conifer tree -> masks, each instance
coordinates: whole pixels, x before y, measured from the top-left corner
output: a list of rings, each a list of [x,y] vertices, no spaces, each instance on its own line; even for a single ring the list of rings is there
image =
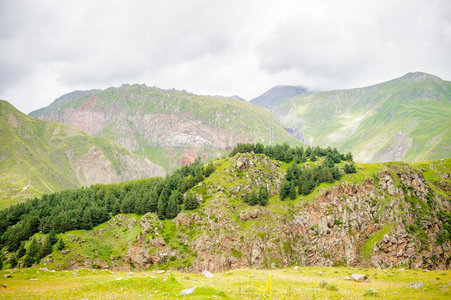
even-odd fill
[[[19,248],[17,252],[17,257],[19,258],[23,257],[26,253],[25,243],[27,242],[23,241],[22,241]]]
[[[51,245],[49,236],[45,236],[47,237],[44,240],[44,241],[43,245],[40,246],[39,253],[39,259],[41,259],[48,255],[52,253],[52,245]]]
[[[189,193],[185,195],[184,202],[184,209],[188,210],[192,210],[196,209],[199,205],[199,204],[194,194],[190,193]]]
[[[172,219],[176,217],[180,210],[178,196],[177,198],[177,193],[174,192],[169,199],[169,201],[166,210],[166,218],[168,219]]]
[[[58,239],[56,236],[56,234],[54,230],[52,230],[54,229],[50,230],[49,235],[49,241],[51,246],[52,246],[57,243]]]
[[[290,183],[289,190],[289,195],[290,199],[295,200],[297,195],[296,190],[295,182],[294,181]]]
[[[65,248],[65,244],[62,238],[60,238],[58,242],[57,249],[60,251],[64,249]]]
[[[259,199],[259,204],[262,206],[266,206],[268,202],[269,195],[268,194],[268,189],[266,187],[262,187],[261,189],[260,187],[258,199]]]

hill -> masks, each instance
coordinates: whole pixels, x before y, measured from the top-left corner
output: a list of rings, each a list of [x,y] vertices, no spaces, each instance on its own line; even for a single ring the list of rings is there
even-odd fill
[[[217,157],[232,149],[237,143],[260,142],[269,144],[269,134],[270,128],[269,113],[266,109],[255,106],[245,101],[215,96],[202,96],[182,91],[161,89],[144,85],[122,85],[121,87],[108,89],[79,96],[59,106],[55,102],[46,108],[29,114],[41,119],[72,125],[96,137],[108,137],[134,153],[147,156],[168,170],[172,170],[182,163],[192,162],[195,156]],[[275,142],[287,142],[292,145],[300,143],[288,133],[280,123],[274,121],[274,132]]]
[[[277,86],[272,88],[263,94],[251,100],[250,102],[261,107],[267,108],[274,107],[297,95],[308,92],[306,88],[302,86]]]
[[[442,80],[435,76],[419,72],[408,74],[400,78],[372,86],[354,89],[306,93],[291,98],[275,107],[272,111],[281,122],[292,131],[295,136],[303,142],[312,145],[336,147],[340,152],[352,152],[356,160],[362,162],[383,162],[396,160],[417,161],[451,157],[451,98],[451,82]]]
[[[163,169],[149,160],[136,155],[106,138],[94,138],[74,127],[32,118],[20,112],[7,102],[0,100],[0,172],[2,176],[0,184],[0,207],[28,198],[65,189],[71,189],[98,183],[115,183],[123,181],[154,176],[161,176],[166,173]]]
[[[266,269],[293,266],[342,266],[388,268],[402,266],[427,269],[450,269],[451,260],[451,159],[412,164],[397,162],[357,165],[357,173],[343,174],[340,179],[317,184],[313,191],[300,195],[296,191],[292,200],[281,201],[279,194],[287,181],[298,190],[304,177],[294,179],[296,174],[322,171],[329,157],[318,156],[314,161],[284,163],[270,159],[265,154],[243,153],[215,162],[208,177],[203,178],[201,168],[186,168],[162,181],[158,179],[106,186],[99,185],[72,193],[83,205],[71,204],[71,209],[61,214],[50,215],[42,200],[0,212],[1,241],[13,249],[19,248],[20,232],[27,232],[28,224],[37,223],[35,230],[50,231],[49,223],[57,229],[73,227],[83,229],[90,226],[87,222],[72,221],[78,219],[98,221],[106,216],[93,211],[113,211],[113,218],[91,230],[68,231],[59,235],[64,241],[67,251],[59,252],[54,248],[41,262],[51,268],[75,269],[80,267],[109,268],[114,270],[147,269],[178,269],[197,273],[206,269],[215,272],[244,268]],[[199,207],[187,208],[186,199],[178,199],[175,192],[167,192],[190,179],[193,173],[200,181],[190,183],[187,195],[194,195]],[[249,205],[246,199],[260,190],[267,189],[270,198],[266,205]],[[183,204],[183,210],[169,217],[160,214],[160,207],[166,207],[164,197],[169,197],[166,214],[172,200]],[[59,198],[66,199],[68,192],[46,197],[45,201],[54,201],[51,210],[62,209]],[[130,205],[144,208],[145,214],[131,214]],[[336,166],[342,169],[349,162],[339,162]],[[46,218],[34,218],[45,210]],[[90,207],[88,218],[82,207]],[[35,238],[40,239],[45,235],[36,232]],[[34,213],[28,212],[31,207],[35,209]],[[13,253],[6,254],[9,259]]]

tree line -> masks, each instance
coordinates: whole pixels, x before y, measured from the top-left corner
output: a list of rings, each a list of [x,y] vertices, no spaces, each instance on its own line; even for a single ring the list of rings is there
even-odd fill
[[[252,144],[238,143],[229,154],[230,158],[234,156],[238,153],[246,153],[253,152],[257,154],[264,154],[271,158],[288,163],[292,161],[296,164],[302,163],[308,161],[316,161],[318,156],[319,157],[329,156],[335,163],[339,163],[341,161],[353,161],[353,157],[351,153],[343,154],[339,153],[336,148],[331,149],[330,147],[326,148],[322,148],[318,146],[314,147],[309,146],[305,148],[302,146],[296,146],[295,148],[291,148],[287,143],[281,144],[277,144],[272,146],[268,145],[266,146],[261,143]]]
[[[132,213],[143,214],[149,212],[155,212],[160,219],[174,219],[182,209],[195,209],[198,205],[197,198],[193,195],[188,193],[184,195],[188,190],[214,172],[215,168],[212,163],[204,166],[198,158],[193,164],[183,166],[164,178],[159,177],[115,184],[104,185],[100,184],[85,188],[63,191],[44,195],[40,198],[31,199],[26,202],[14,205],[0,212],[0,249],[7,245],[8,251],[17,251],[21,247],[22,241],[26,241],[37,232],[48,233],[53,232],[65,232],[70,230],[89,229],[104,222],[119,213]]]

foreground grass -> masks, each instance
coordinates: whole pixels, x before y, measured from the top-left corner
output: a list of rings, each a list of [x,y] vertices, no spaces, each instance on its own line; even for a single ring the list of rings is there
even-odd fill
[[[176,299],[180,298],[195,299],[365,299],[369,298],[390,299],[451,299],[451,271],[439,271],[407,270],[403,272],[395,269],[391,270],[362,269],[350,268],[304,267],[297,270],[293,268],[272,270],[233,270],[228,272],[214,274],[214,278],[209,278],[196,274],[173,272],[158,274],[154,271],[142,272],[112,272],[108,270],[94,270],[82,269],[71,271],[44,272],[36,268],[10,271],[6,270],[0,272],[0,283],[8,285],[6,289],[0,286],[0,298],[11,299]],[[348,281],[343,278],[355,273],[368,275],[372,280],[368,283],[360,283]],[[181,290],[197,286],[191,295],[179,296]],[[408,288],[409,284],[423,282],[425,284],[419,289]],[[8,273],[11,277],[5,278]]]

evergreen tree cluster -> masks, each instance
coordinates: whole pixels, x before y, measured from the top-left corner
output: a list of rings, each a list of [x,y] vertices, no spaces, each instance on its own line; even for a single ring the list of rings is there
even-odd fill
[[[160,219],[171,219],[177,216],[184,204],[187,209],[195,209],[197,205],[197,200],[191,196],[183,197],[184,193],[215,171],[212,162],[204,167],[198,158],[194,163],[184,166],[165,178],[153,178],[115,184],[104,185],[100,184],[75,190],[68,190],[42,196],[10,207],[0,212],[0,249],[6,245],[9,251],[19,251],[22,243],[38,232],[46,234],[52,232],[63,232],[71,230],[88,229],[107,221],[113,216],[119,213],[132,213],[143,214],[149,212],[157,213]],[[30,255],[29,262],[34,261],[37,256]]]
[[[231,152],[229,156],[232,157],[238,153],[246,153],[253,152],[257,154],[264,154],[270,158],[289,163],[289,162],[293,161],[297,164],[308,161],[316,161],[318,157],[322,157],[329,156],[335,163],[339,163],[341,161],[353,161],[353,157],[351,153],[346,154],[340,154],[336,148],[332,149],[329,147],[325,149],[318,147],[312,147],[308,146],[307,148],[296,146],[293,150],[287,143],[270,146],[265,146],[261,143],[251,144],[246,144],[238,143]]]
[[[269,195],[268,190],[266,187],[261,187],[258,192],[255,191],[245,194],[243,201],[248,204],[252,206],[257,205],[265,206],[268,202]]]
[[[334,148],[332,151],[330,148],[326,149],[309,148],[304,152],[310,152],[310,161],[316,161],[316,156],[325,156],[325,157],[321,165],[310,167],[312,168],[299,167],[296,161],[288,168],[285,176],[285,180],[281,187],[280,194],[280,199],[283,201],[289,198],[294,200],[298,194],[303,195],[307,195],[311,193],[316,186],[323,182],[327,182],[331,183],[341,178],[341,174],[339,168],[335,164],[347,159],[351,160],[351,164],[345,164],[344,169],[345,173],[357,173],[352,159],[352,154],[342,155]]]

